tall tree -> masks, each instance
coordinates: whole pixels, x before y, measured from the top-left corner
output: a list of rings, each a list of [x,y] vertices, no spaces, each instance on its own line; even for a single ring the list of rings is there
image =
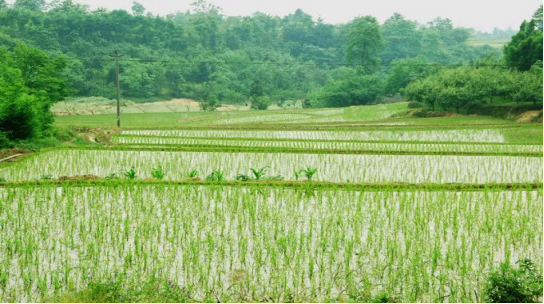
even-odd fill
[[[543,29],[543,8],[542,4],[533,15],[532,18],[535,22],[535,25],[542,33]]]
[[[134,1],[131,8],[134,15],[141,16],[145,13],[146,10],[144,6],[138,2]]]
[[[396,13],[383,23],[382,31],[385,45],[382,55],[382,63],[387,66],[396,59],[415,57],[421,52],[421,35],[418,31],[415,22],[406,19],[400,14]]]
[[[364,69],[365,73],[372,73],[379,67],[379,59],[380,53],[383,47],[383,40],[382,35],[378,21],[373,16],[365,16],[354,19],[350,24],[346,37],[346,57],[348,62],[361,65]]]
[[[518,33],[512,37],[512,39],[504,48],[505,61],[510,67],[515,68],[521,71],[528,71],[537,62],[543,60],[543,48],[542,15],[542,5],[535,14],[536,17],[530,21],[523,21],[523,22]]]
[[[16,0],[14,4],[14,8],[19,9],[25,9],[33,11],[41,11],[45,10],[47,4],[45,0]]]
[[[12,52],[0,48],[0,137],[6,137],[12,140],[22,140],[37,137],[48,131],[52,125],[53,117],[50,111],[51,105],[65,96],[66,81],[60,75],[64,67],[61,60],[53,59],[38,50],[20,45]]]
[[[393,94],[400,93],[402,89],[410,83],[420,79],[422,79],[433,73],[437,72],[440,67],[436,64],[431,64],[424,56],[419,56],[415,58],[408,58],[395,60],[391,65],[386,85],[386,93]]]

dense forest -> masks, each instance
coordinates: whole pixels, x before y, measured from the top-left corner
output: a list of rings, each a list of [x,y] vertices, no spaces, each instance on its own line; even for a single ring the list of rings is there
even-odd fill
[[[409,100],[426,104],[428,108],[460,111],[473,103],[501,100],[538,102],[542,100],[542,5],[530,20],[524,21],[519,30],[502,50],[488,45],[476,46],[468,43],[473,29],[455,27],[449,19],[438,18],[421,25],[396,13],[381,24],[373,16],[360,16],[346,24],[330,25],[299,10],[283,18],[257,13],[249,17],[223,16],[220,8],[201,0],[193,3],[190,11],[159,17],[147,12],[141,4],[134,1],[132,11],[98,9],[93,11],[70,0],[58,0],[48,3],[43,0],[16,0],[12,6],[0,0],[0,143],[49,136],[53,133],[50,106],[68,96],[100,96],[110,98],[115,96],[116,69],[113,54],[119,53],[122,98],[146,101],[175,98],[190,98],[200,101],[204,110],[213,110],[220,104],[250,104],[253,109],[266,109],[273,103],[285,108],[300,100],[305,107],[340,107],[403,100]],[[508,31],[495,30],[490,36],[503,37]]]
[[[359,17],[346,24],[334,25],[318,20],[300,10],[283,18],[257,13],[249,17],[229,17],[221,14],[221,9],[202,1],[195,2],[190,11],[161,17],[147,13],[143,6],[134,1],[132,12],[120,10],[109,11],[102,9],[92,11],[87,7],[68,0],[47,3],[43,0],[18,0],[10,7],[0,1],[0,43],[10,51],[20,44],[32,46],[54,57],[62,57],[66,61],[65,78],[70,81],[71,95],[115,97],[115,67],[112,55],[116,49],[122,54],[121,63],[122,92],[125,98],[145,100],[186,97],[208,102],[233,103],[244,103],[252,96],[251,87],[257,83],[265,96],[275,103],[282,103],[288,100],[310,100],[317,90],[325,86],[349,87],[351,83],[344,83],[348,78],[370,88],[358,100],[338,102],[334,100],[328,101],[324,105],[337,106],[364,103],[375,100],[377,96],[396,94],[405,83],[388,79],[389,71],[399,64],[436,67],[472,63],[485,56],[500,56],[500,50],[487,46],[472,46],[467,43],[472,29],[454,27],[449,19],[437,18],[426,24],[419,24],[396,13],[382,24],[370,16]],[[322,93],[319,98],[313,98],[314,105],[320,105]]]

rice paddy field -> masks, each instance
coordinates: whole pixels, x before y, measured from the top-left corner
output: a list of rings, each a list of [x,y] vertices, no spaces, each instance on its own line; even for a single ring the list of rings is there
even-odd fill
[[[543,255],[542,124],[519,124],[508,120],[485,117],[394,118],[406,108],[406,103],[337,109],[220,113],[164,113],[134,114],[122,130],[112,129],[111,141],[89,146],[65,146],[35,153],[0,166],[0,235],[0,302],[40,302],[67,291],[83,289],[92,282],[109,282],[115,279],[136,286],[157,277],[182,290],[191,301],[233,302],[363,302],[381,294],[400,302],[484,302],[483,287],[491,269],[506,261],[512,263],[525,258],[533,260],[541,272]],[[109,129],[115,121],[114,115],[59,116],[57,125]]]

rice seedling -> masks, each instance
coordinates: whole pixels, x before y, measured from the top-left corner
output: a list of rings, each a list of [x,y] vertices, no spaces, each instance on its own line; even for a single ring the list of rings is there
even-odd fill
[[[235,130],[129,130],[121,132],[123,135],[152,136],[170,136],[190,138],[222,138],[229,139],[244,138],[249,139],[254,138],[269,139],[295,139],[318,140],[349,140],[382,141],[411,141],[434,142],[479,142],[500,143],[505,141],[503,136],[499,130],[493,129],[471,130],[417,130],[413,131],[401,130],[377,131],[270,131],[248,130],[241,131]]]
[[[123,286],[145,286],[151,277],[181,292],[186,301],[258,302],[265,301],[298,302],[394,300],[404,302],[483,302],[488,273],[500,263],[528,259],[535,261],[535,270],[542,272],[542,189],[500,191],[489,188],[481,191],[367,190],[348,191],[332,188],[327,190],[209,186],[143,185],[129,183],[125,185],[84,187],[17,186],[0,188],[0,302],[30,302],[41,301],[74,290],[88,293],[87,287],[102,281],[115,289],[113,295],[124,292],[108,282],[122,282]]]
[[[543,145],[535,145],[491,144],[440,143],[436,142],[429,143],[397,142],[367,142],[348,140],[344,141],[340,140],[310,140],[292,139],[274,140],[252,139],[195,138],[171,137],[137,136],[129,135],[131,136],[117,136],[113,138],[114,141],[125,146],[140,147],[157,147],[161,146],[172,147],[243,147],[260,148],[264,150],[285,149],[324,150],[333,153],[338,150],[357,151],[365,151],[414,152],[453,153],[497,153],[511,154],[520,153],[543,153]]]
[[[39,172],[49,172],[54,176],[69,176],[86,175],[105,176],[113,171],[134,167],[134,171],[128,176],[136,175],[136,171],[148,173],[140,178],[151,178],[150,172],[157,166],[170,169],[164,173],[164,180],[182,180],[182,175],[190,171],[209,172],[214,168],[221,168],[225,179],[233,179],[239,173],[244,173],[250,163],[255,168],[267,167],[270,174],[283,176],[289,180],[296,180],[297,176],[293,172],[293,168],[319,168],[319,173],[312,178],[319,181],[365,183],[403,182],[410,183],[541,183],[543,179],[540,168],[544,165],[541,157],[426,155],[364,155],[273,153],[185,152],[147,151],[72,150],[61,149],[42,153],[5,166],[0,166],[0,175],[11,181],[38,180],[41,176]]]

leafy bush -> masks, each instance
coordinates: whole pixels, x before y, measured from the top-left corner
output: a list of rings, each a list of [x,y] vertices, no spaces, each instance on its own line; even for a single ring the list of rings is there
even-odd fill
[[[18,98],[10,100],[5,100],[1,102],[0,113],[0,131],[4,132],[10,140],[24,140],[38,137],[41,132],[41,124],[38,112],[37,113],[35,104],[37,103],[36,99],[30,96],[23,95]]]
[[[493,303],[533,303],[540,302],[539,299],[543,294],[543,282],[542,274],[538,273],[533,262],[528,259],[517,261],[518,268],[514,268],[508,263],[503,263],[496,269],[491,272],[488,278],[484,291],[485,296],[487,301]]]
[[[62,142],[67,141],[71,139],[76,135],[70,128],[64,127],[55,127],[53,131],[53,134],[55,138]]]
[[[408,103],[408,108],[413,109],[417,108],[421,108],[425,105],[419,102],[413,101]]]
[[[255,96],[251,98],[251,109],[258,110],[267,110],[270,105],[271,101],[269,97],[265,96]]]
[[[10,141],[5,132],[0,132],[0,149],[3,148],[9,148],[13,147],[13,143]]]

